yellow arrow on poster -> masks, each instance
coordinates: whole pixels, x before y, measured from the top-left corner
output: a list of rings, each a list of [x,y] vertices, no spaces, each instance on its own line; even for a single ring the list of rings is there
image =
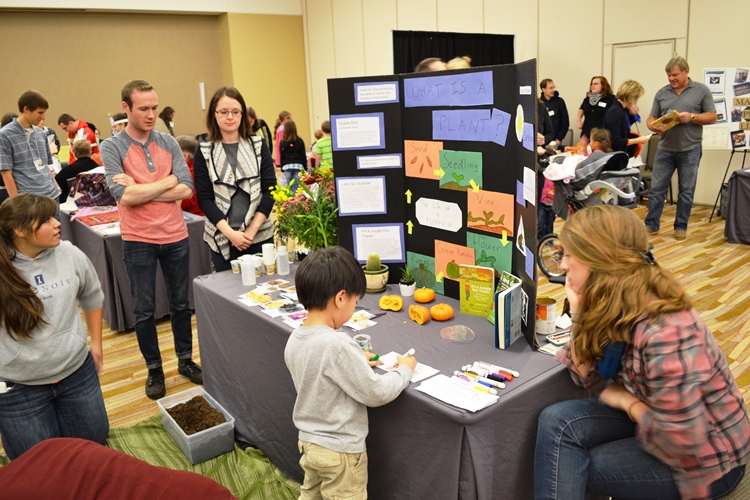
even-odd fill
[[[470,182],[471,187],[474,192],[477,193],[479,192],[479,187],[473,179],[471,179]]]
[[[412,194],[410,190],[407,190],[405,193],[405,194],[407,198],[407,204],[411,204],[411,198]]]
[[[409,220],[406,224],[408,228],[408,234],[412,234],[413,223],[410,221]]]
[[[507,238],[507,232],[508,231],[504,230],[502,232],[501,242],[503,246],[507,246],[507,245],[509,242]]]
[[[442,282],[443,280],[444,275],[442,271],[441,271],[437,274],[436,279],[437,282]]]
[[[435,170],[433,171],[434,175],[439,176],[437,177],[442,178],[443,177],[445,173],[443,169],[441,168],[437,170]]]

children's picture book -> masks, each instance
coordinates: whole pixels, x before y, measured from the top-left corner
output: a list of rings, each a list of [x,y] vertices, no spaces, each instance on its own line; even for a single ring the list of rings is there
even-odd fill
[[[521,280],[517,277],[504,271],[500,276],[494,298],[492,311],[488,315],[488,320],[495,325],[495,347],[499,349],[506,349],[522,336],[521,326],[522,314],[522,307]]]
[[[460,309],[461,313],[486,317],[492,307],[492,302],[495,285],[495,268],[461,264],[459,267],[460,303]]]
[[[653,127],[665,126],[667,130],[668,130],[675,126],[679,123],[679,112],[672,110],[672,111],[655,120],[651,123]]]

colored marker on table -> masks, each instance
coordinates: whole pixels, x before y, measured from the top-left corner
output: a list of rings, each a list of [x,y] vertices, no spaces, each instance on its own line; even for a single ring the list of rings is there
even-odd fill
[[[490,385],[497,388],[504,389],[506,387],[504,383],[483,377],[478,377],[477,382],[489,384]]]
[[[478,363],[488,366],[497,371],[503,371],[509,373],[514,377],[520,377],[520,373],[517,371],[506,368],[488,363],[487,362],[479,361]]]
[[[369,359],[370,362],[377,361],[380,357],[377,353],[375,356]]]
[[[481,362],[475,362],[474,366],[476,369],[486,371],[486,372],[502,379],[501,381],[511,381],[515,378],[510,372],[498,370],[492,367],[493,365],[489,365],[481,364]]]
[[[472,388],[473,389],[490,394],[495,395],[497,394],[497,390],[492,388],[487,387],[481,384],[471,382],[464,379],[458,376],[454,376],[450,378],[456,383],[464,387]]]
[[[509,379],[512,380],[512,376],[508,376],[499,374],[482,368],[475,365],[465,365],[462,369],[466,372],[477,374],[476,375],[494,380],[498,382],[504,382]]]
[[[413,356],[415,353],[415,349],[413,348],[411,348],[402,356],[406,357]]]

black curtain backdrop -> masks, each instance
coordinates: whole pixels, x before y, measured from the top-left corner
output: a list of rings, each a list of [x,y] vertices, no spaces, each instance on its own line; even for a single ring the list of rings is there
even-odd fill
[[[394,69],[394,74],[411,73],[419,62],[428,57],[437,57],[446,62],[455,57],[470,56],[472,67],[514,63],[514,35],[479,34],[440,32],[410,31],[393,31]]]

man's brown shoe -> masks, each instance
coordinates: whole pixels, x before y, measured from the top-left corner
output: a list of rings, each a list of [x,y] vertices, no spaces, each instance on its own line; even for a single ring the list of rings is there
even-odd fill
[[[679,240],[683,240],[686,239],[686,231],[684,230],[675,230],[674,235],[675,239]]]

